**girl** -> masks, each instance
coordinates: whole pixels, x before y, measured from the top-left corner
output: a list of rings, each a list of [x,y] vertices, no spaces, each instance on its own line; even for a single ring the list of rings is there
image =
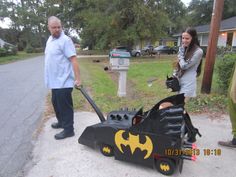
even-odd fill
[[[179,50],[176,70],[174,71],[174,75],[179,79],[180,89],[179,93],[184,93],[185,99],[185,104],[191,97],[196,97],[197,83],[197,76],[199,76],[201,71],[201,67],[203,52],[204,51],[200,48],[198,40],[196,29],[188,27],[182,34],[182,44]],[[186,131],[187,131],[188,135],[188,141],[191,142],[195,142],[196,140],[196,134],[201,135],[198,130],[197,128],[193,127],[191,120],[187,112],[185,112],[185,121],[188,126],[189,124],[189,126]]]
[[[192,28],[187,28],[182,34],[182,46],[179,48],[178,59],[177,67],[174,73],[174,75],[178,77],[180,85],[180,89],[179,93],[184,93],[185,97],[185,102],[189,100],[189,98],[194,97],[196,97],[197,81],[196,76],[200,75],[201,69],[201,65],[202,61],[203,51],[199,46],[199,44],[196,30]]]

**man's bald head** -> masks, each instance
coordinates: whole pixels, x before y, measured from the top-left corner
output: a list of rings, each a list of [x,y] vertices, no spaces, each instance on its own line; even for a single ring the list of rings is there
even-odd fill
[[[62,29],[61,20],[58,18],[54,16],[52,16],[48,18],[48,28],[52,36],[56,38],[60,37],[60,36]]]
[[[61,20],[55,16],[52,16],[48,18],[48,25],[51,23],[56,22],[61,23]]]

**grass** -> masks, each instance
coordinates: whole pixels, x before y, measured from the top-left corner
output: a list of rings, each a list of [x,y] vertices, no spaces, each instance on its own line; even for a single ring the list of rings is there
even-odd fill
[[[172,63],[175,56],[171,55],[164,55],[159,58],[132,58],[130,64],[130,69],[128,70],[127,85],[127,95],[124,99],[117,96],[118,80],[118,73],[114,72],[106,72],[102,69],[109,64],[108,58],[99,58],[100,62],[93,62],[96,58],[84,58],[79,60],[82,82],[85,88],[103,113],[107,113],[112,110],[116,110],[123,107],[136,108],[143,106],[145,110],[149,109],[159,101],[168,96],[175,94],[166,88],[165,83],[166,76],[172,74]],[[188,103],[187,108],[189,112],[217,112],[221,113],[226,111],[226,97],[217,93],[217,86],[215,80],[215,75],[213,76],[212,93],[207,95],[200,93],[202,75],[198,79],[198,97]],[[83,97],[78,90],[73,92],[74,101],[74,105],[77,110],[90,111],[94,111]],[[148,87],[147,81],[151,79],[156,79],[153,83],[152,87]]]
[[[43,54],[41,53],[31,53],[21,52],[17,52],[17,55],[12,55],[8,56],[0,57],[0,64],[5,64],[20,60],[22,60],[33,57],[38,56]]]

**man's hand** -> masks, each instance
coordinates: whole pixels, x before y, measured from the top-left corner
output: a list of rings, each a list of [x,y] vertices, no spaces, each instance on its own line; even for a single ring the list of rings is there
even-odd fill
[[[76,80],[75,79],[74,84],[75,87],[79,87],[81,85],[81,81],[80,80]]]

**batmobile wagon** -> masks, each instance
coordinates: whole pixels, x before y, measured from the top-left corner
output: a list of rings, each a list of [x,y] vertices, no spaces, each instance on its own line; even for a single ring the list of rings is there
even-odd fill
[[[106,120],[103,115],[96,105],[83,88],[82,86],[78,88],[94,109],[102,122],[87,127],[77,141],[81,144],[94,148],[99,147],[102,154],[106,156],[113,156],[118,160],[128,161],[151,167],[155,167],[161,173],[167,175],[172,175],[177,167],[181,173],[183,165],[183,159],[195,160],[195,156],[192,154],[187,154],[182,152],[187,152],[186,149],[191,150],[195,146],[191,143],[187,143],[185,135],[186,133],[186,124],[184,120],[185,113],[184,110],[184,95],[182,94],[171,96],[160,101],[154,107],[148,111],[144,112],[142,107],[138,110],[133,110],[123,109],[110,112],[107,116]],[[159,107],[163,102],[169,102],[174,105],[160,110]]]

